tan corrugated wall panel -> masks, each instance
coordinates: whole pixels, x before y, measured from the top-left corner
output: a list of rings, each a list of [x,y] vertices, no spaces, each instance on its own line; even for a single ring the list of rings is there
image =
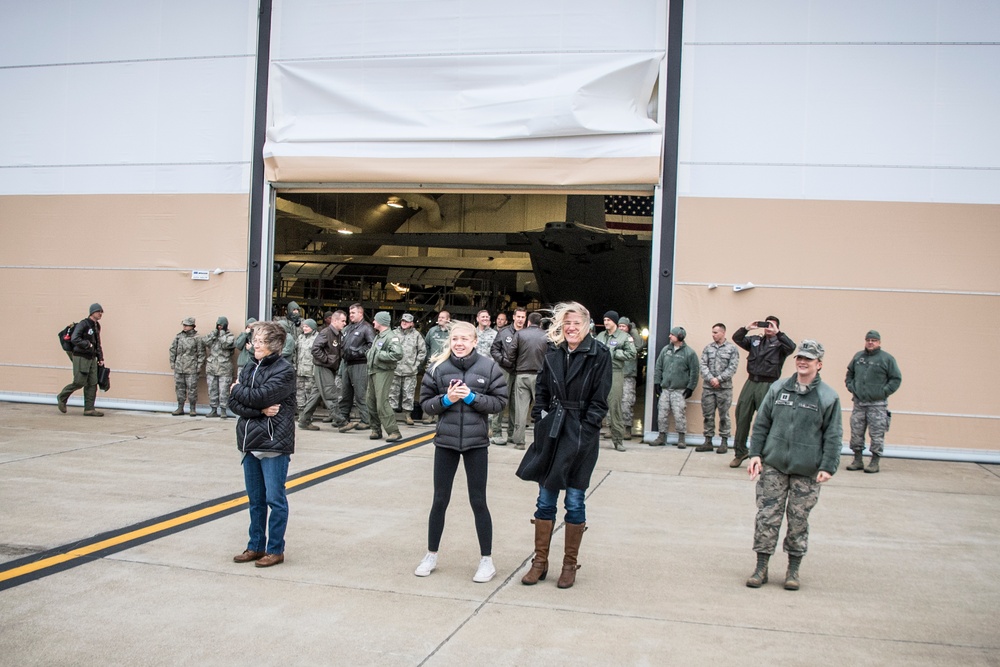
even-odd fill
[[[884,349],[897,357],[903,376],[902,388],[889,400],[894,420],[886,442],[890,444],[996,450],[1000,441],[1000,403],[987,383],[1000,375],[1000,359],[992,351],[1000,347],[1000,206],[899,203],[682,198],[679,205],[674,322],[688,328],[688,343],[700,354],[716,321],[725,322],[731,335],[737,327],[772,314],[782,319],[782,329],[797,341],[814,337],[826,346],[823,378],[840,392],[845,410],[845,441],[849,436],[850,397],[844,385],[846,367],[854,353],[862,349],[865,332],[873,328],[881,332]],[[697,405],[689,409],[689,430],[697,434],[703,421]],[[744,352],[736,382],[736,397],[746,377]],[[736,293],[731,286],[750,281],[759,287]],[[793,373],[792,361],[786,361],[784,376]]]
[[[184,317],[195,316],[200,334],[212,329],[219,314],[229,317],[232,330],[241,330],[245,315],[248,232],[248,197],[244,195],[184,195],[0,196],[0,220],[4,241],[0,246],[0,278],[4,287],[0,302],[12,321],[0,359],[0,392],[55,393],[71,379],[69,359],[58,346],[55,334],[64,325],[87,316],[88,305],[96,301],[104,305],[103,343],[107,365],[112,369],[112,391],[97,397],[173,402],[173,383],[168,361],[168,348]],[[217,267],[226,271],[205,281],[191,280],[191,269],[214,271]],[[208,402],[203,382],[199,402]]]

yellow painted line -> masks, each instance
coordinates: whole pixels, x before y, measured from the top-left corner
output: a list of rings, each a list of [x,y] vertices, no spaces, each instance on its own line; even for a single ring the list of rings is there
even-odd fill
[[[293,488],[327,475],[397,452],[431,440],[434,434],[430,433],[413,439],[363,455],[298,478],[286,484],[286,488]]]
[[[93,554],[102,550],[173,528],[237,507],[248,502],[248,498],[245,494],[239,497],[119,535],[9,570],[0,573],[0,582],[6,581]],[[362,455],[298,478],[286,484],[286,489],[291,489],[314,480],[423,443],[433,438],[433,432],[414,439]]]

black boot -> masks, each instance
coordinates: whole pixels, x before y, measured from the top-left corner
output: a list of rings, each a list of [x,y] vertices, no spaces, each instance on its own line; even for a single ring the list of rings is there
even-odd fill
[[[762,553],[757,553],[757,562],[756,569],[746,582],[746,587],[759,588],[768,581],[768,565],[770,554]]]
[[[864,469],[863,455],[861,451],[855,451],[853,461],[846,468],[846,470],[851,471],[855,471]]]
[[[800,586],[799,581],[799,567],[803,556],[795,556],[789,555],[788,567],[785,580],[784,587],[787,590],[799,590]]]

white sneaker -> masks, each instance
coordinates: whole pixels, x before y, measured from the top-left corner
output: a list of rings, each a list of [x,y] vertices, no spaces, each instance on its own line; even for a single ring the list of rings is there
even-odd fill
[[[437,553],[428,552],[424,557],[414,572],[415,575],[419,577],[424,577],[428,576],[436,569],[437,561]]]
[[[479,583],[485,583],[490,581],[496,574],[496,569],[492,560],[491,556],[483,556],[481,560],[476,573],[473,579],[474,582]]]

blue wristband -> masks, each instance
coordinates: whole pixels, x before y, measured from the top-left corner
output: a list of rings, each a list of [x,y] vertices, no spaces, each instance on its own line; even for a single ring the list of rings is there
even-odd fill
[[[467,405],[471,405],[474,400],[476,396],[475,392],[470,392],[463,400]]]
[[[442,398],[442,402],[445,407],[449,407],[454,404],[453,403],[448,397],[447,395],[443,395]]]

